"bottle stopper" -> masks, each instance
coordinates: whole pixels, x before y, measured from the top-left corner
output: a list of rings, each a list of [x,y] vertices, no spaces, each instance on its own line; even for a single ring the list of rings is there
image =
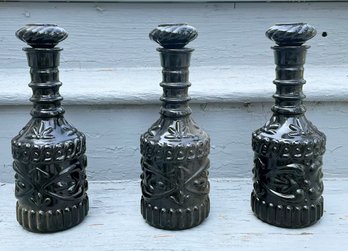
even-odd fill
[[[265,35],[271,40],[275,42],[278,46],[300,46],[308,40],[314,37],[317,33],[316,29],[312,26],[308,24],[304,23],[295,23],[291,24],[277,24],[271,27],[267,30]]]
[[[194,40],[198,35],[197,29],[192,26],[185,24],[161,24],[152,31],[151,31],[149,35],[150,39],[156,42],[163,47],[167,49],[180,49],[186,46],[190,42]]]
[[[52,48],[56,46],[60,42],[66,39],[68,35],[67,31],[60,27],[54,24],[28,24],[23,27],[19,29],[16,33],[17,38],[25,42],[29,45],[34,48]]]

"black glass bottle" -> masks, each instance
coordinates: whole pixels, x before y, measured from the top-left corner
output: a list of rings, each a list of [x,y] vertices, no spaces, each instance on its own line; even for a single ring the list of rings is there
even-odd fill
[[[184,24],[167,24],[159,26],[150,33],[150,38],[160,44],[164,48],[159,48],[162,67],[163,81],[159,84],[163,87],[162,104],[160,112],[161,116],[140,139],[142,156],[141,163],[142,168],[141,183],[142,192],[141,207],[141,212],[145,220],[151,225],[158,228],[178,230],[190,228],[198,225],[208,216],[210,207],[209,196],[209,184],[208,177],[210,142],[209,136],[190,118],[191,110],[187,102],[191,99],[188,95],[189,79],[189,67],[191,54],[193,50],[184,46],[197,37],[197,32],[194,27]]]
[[[305,116],[305,108],[303,104],[304,95],[301,88],[305,82],[303,75],[306,52],[309,47],[302,44],[316,35],[316,31],[312,26],[302,23],[295,24],[279,24],[272,27],[266,32],[266,36],[278,44],[273,47],[276,67],[276,78],[273,82],[276,86],[276,92],[273,96],[276,104],[272,107],[273,115],[269,121],[261,128],[252,133],[252,147],[255,153],[253,173],[254,189],[251,195],[251,206],[256,216],[263,221],[276,226],[290,228],[298,228],[310,226],[319,220],[323,214],[323,205],[322,158],[325,151],[326,138]]]
[[[59,93],[59,89],[62,84],[59,80],[59,58],[61,49],[55,46],[69,35],[65,30],[55,25],[43,24],[30,24],[16,31],[16,37],[32,46],[23,49],[26,53],[30,69],[31,81],[29,85],[34,92],[30,100],[34,104],[31,112],[32,118],[12,141],[13,167],[16,173],[15,195],[17,199],[16,212],[18,222],[27,230],[35,232],[53,232],[63,230],[74,226],[80,223],[88,213],[87,183],[85,170],[87,163],[87,159],[85,155],[86,147],[85,136],[63,118],[64,110],[61,105],[62,98]]]

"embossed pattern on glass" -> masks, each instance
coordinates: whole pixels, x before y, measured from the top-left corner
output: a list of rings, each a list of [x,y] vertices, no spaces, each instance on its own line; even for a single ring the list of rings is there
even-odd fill
[[[67,37],[68,33],[63,29],[55,25],[43,24],[30,24],[18,30],[16,36],[21,40],[26,42],[31,46],[23,49],[26,53],[30,69],[31,81],[28,85],[33,89],[33,94],[30,100],[34,104],[31,112],[32,118],[22,130],[12,140],[13,167],[15,171],[15,194],[17,199],[16,212],[17,220],[25,229],[35,232],[51,232],[60,231],[74,226],[80,223],[88,213],[88,198],[86,193],[88,186],[85,169],[87,165],[86,148],[86,139],[84,134],[80,132],[63,118],[64,110],[61,105],[62,98],[58,91],[62,84],[59,80],[59,58],[61,49],[55,46]]]
[[[140,139],[142,156],[141,161],[142,170],[141,179],[142,196],[141,201],[141,212],[145,220],[151,225],[158,228],[178,230],[190,228],[198,225],[208,216],[210,207],[209,192],[208,170],[210,163],[208,157],[210,149],[210,140],[208,134],[201,129],[191,118],[191,110],[188,104],[190,98],[188,94],[188,88],[191,84],[189,80],[189,67],[191,54],[193,50],[184,46],[197,37],[197,32],[194,27],[184,24],[165,24],[158,27],[150,33],[150,38],[160,44],[162,48],[157,49],[160,53],[162,68],[163,80],[160,84],[163,88],[163,94],[161,98],[162,104],[160,111],[161,116]]]
[[[303,75],[306,52],[309,46],[301,45],[316,35],[314,27],[307,24],[299,23],[295,24],[281,24],[273,26],[266,32],[266,36],[278,44],[273,47],[276,67],[276,78],[273,82],[276,86],[276,91],[274,95],[275,103],[272,109],[273,115],[265,125],[252,133],[252,146],[254,153],[253,184],[254,188],[251,195],[251,206],[256,216],[263,221],[276,226],[290,228],[298,228],[310,226],[319,220],[323,214],[323,205],[322,158],[325,151],[326,137],[306,117],[303,102],[305,96],[302,91],[302,87],[305,82]]]

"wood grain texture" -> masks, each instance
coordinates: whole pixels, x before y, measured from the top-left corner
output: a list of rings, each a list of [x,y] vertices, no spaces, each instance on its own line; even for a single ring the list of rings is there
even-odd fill
[[[255,65],[273,64],[273,56],[269,48],[273,43],[266,38],[264,33],[273,23],[305,21],[315,26],[319,34],[308,44],[312,46],[310,63],[320,65],[348,65],[348,59],[346,49],[346,44],[348,33],[344,32],[348,19],[348,2],[331,2],[267,3],[127,3],[64,3],[60,2],[44,3],[29,3],[1,2],[0,7],[0,19],[2,26],[0,33],[0,69],[17,68],[26,68],[26,63],[21,49],[24,45],[14,37],[14,33],[18,28],[27,23],[56,23],[67,30],[70,34],[68,39],[61,44],[64,49],[61,65],[66,68],[104,68],[127,67],[142,67],[159,66],[159,61],[155,46],[148,38],[148,33],[159,24],[165,22],[186,22],[195,26],[198,30],[200,36],[190,45],[196,49],[193,57],[192,66]],[[328,32],[326,37],[321,36],[322,32]]]
[[[347,21],[346,11],[348,7],[346,3],[334,3],[245,4],[180,4],[160,4],[100,4],[82,3],[78,4],[64,3],[0,3],[0,19],[3,24],[0,34],[1,45],[0,56],[1,115],[0,126],[1,130],[0,141],[1,156],[0,169],[0,181],[13,181],[12,161],[9,145],[10,140],[29,119],[29,107],[13,106],[29,104],[30,90],[27,86],[29,76],[24,53],[20,49],[23,45],[13,34],[23,24],[33,22],[55,22],[70,31],[70,38],[63,43],[62,65],[61,78],[64,84],[61,92],[65,99],[63,104],[77,104],[81,106],[67,106],[67,119],[87,135],[89,163],[88,173],[91,180],[134,179],[140,174],[139,137],[158,117],[160,89],[158,85],[160,78],[159,58],[153,44],[147,37],[149,31],[164,21],[186,21],[197,26],[200,32],[199,38],[191,46],[198,49],[194,52],[191,73],[192,87],[189,92],[193,98],[194,117],[200,125],[212,135],[212,160],[211,177],[251,177],[252,155],[250,143],[250,133],[269,119],[274,86],[270,83],[274,76],[273,56],[270,47],[272,43],[264,36],[265,30],[275,22],[303,19],[317,26],[319,32],[326,30],[329,36],[325,38],[318,36],[312,40],[307,62],[305,79],[309,81],[304,87],[310,101],[307,115],[328,137],[328,149],[324,161],[324,172],[327,177],[348,176],[346,167],[347,151],[345,137],[348,133],[347,120],[348,107],[346,102],[348,96],[346,67],[348,63],[346,55],[346,33],[339,32]],[[224,33],[224,39],[215,38]],[[146,15],[151,15],[151,21]]]
[[[138,178],[141,172],[139,142],[140,134],[146,131],[159,117],[159,104],[157,105],[137,105],[79,106],[65,106],[66,112],[66,119],[81,131],[85,133],[87,138],[87,150],[88,162],[87,173],[89,180],[101,180],[134,179]],[[196,104],[192,105],[194,119],[202,128],[210,134],[211,140],[211,152],[209,157],[211,161],[210,176],[216,178],[251,177],[251,170],[253,166],[253,153],[251,147],[251,132],[262,126],[271,116],[271,103],[251,103],[246,104],[236,103],[220,103]],[[324,156],[323,172],[325,177],[348,177],[348,170],[346,166],[348,155],[348,148],[346,135],[348,135],[348,102],[309,102],[307,106],[307,117],[322,131],[327,135],[327,150]],[[0,126],[1,130],[0,139],[1,158],[0,167],[0,182],[13,182],[14,173],[12,169],[12,158],[10,150],[10,140],[29,120],[30,107],[16,106],[2,106],[0,110]]]
[[[63,83],[60,91],[64,99],[63,104],[84,105],[101,105],[152,104],[159,104],[159,98],[162,93],[162,88],[158,85],[161,81],[161,68],[160,66],[145,68],[116,68],[94,69],[61,69],[60,78]],[[257,66],[245,66],[217,67],[208,66],[202,67],[190,67],[190,81],[192,85],[188,91],[192,99],[192,103],[201,103],[266,102],[273,102],[272,96],[275,91],[275,86],[271,83],[275,76],[273,65],[255,67]],[[348,75],[345,66],[322,66],[314,65],[309,62],[305,67],[305,78],[307,82],[304,86],[304,91],[307,96],[306,101],[339,102],[348,101]],[[29,69],[0,69],[0,86],[7,86],[0,91],[0,105],[30,105],[29,99],[31,91],[26,84],[30,82]]]
[[[348,244],[348,212],[346,206],[343,202],[348,195],[348,179],[326,179],[324,195],[325,201],[325,210],[323,218],[314,226],[302,229],[282,229],[260,222],[250,211],[249,198],[252,187],[250,179],[212,179],[211,184],[211,200],[212,206],[210,216],[201,226],[185,231],[169,231],[156,229],[146,224],[141,217],[139,208],[140,190],[139,181],[129,181],[91,182],[89,192],[91,208],[86,220],[78,226],[70,230],[53,234],[36,234],[25,231],[16,223],[14,211],[15,201],[12,184],[0,184],[0,197],[2,201],[0,213],[0,229],[1,249],[10,251],[23,249],[30,250],[98,250],[102,251],[111,250],[244,250],[252,251],[257,250],[273,251],[312,250],[322,251],[331,250],[343,250]]]

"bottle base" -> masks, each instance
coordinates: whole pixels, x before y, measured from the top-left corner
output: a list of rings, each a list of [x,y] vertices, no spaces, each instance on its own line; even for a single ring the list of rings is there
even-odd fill
[[[192,207],[176,209],[170,208],[160,208],[151,204],[146,202],[142,196],[141,203],[141,213],[148,224],[156,228],[167,230],[182,230],[192,228],[200,224],[208,217],[210,209],[210,201],[208,196],[206,200],[199,205]]]
[[[44,211],[36,211],[28,209],[21,206],[17,201],[16,208],[16,212],[17,220],[22,227],[27,230],[33,232],[43,233],[47,233],[61,231],[71,228],[77,225],[82,222],[85,217],[88,213],[89,207],[89,201],[87,195],[81,202],[71,207],[67,207],[63,209]]]
[[[267,223],[278,227],[289,228],[302,228],[310,226],[317,222],[321,218],[323,214],[323,197],[321,196],[318,203],[314,204],[301,206],[281,205],[274,205],[273,203],[269,203],[259,198],[252,191],[251,196],[251,206],[254,213],[260,220]]]

